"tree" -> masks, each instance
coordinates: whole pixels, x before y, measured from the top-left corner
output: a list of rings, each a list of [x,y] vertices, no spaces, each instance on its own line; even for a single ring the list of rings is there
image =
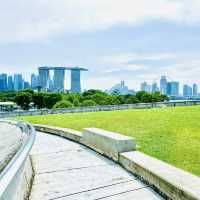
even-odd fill
[[[144,91],[140,91],[136,93],[136,97],[141,103],[142,99],[142,96],[149,93],[146,92]]]
[[[83,93],[82,95],[83,97],[90,96],[94,95],[98,93],[99,95],[99,93],[102,94],[106,95],[106,93],[101,91],[102,90],[89,89],[91,90],[88,90],[84,92]]]
[[[149,93],[144,93],[141,97],[141,102],[146,103],[152,102],[152,95]]]
[[[134,96],[129,96],[128,98],[127,96],[126,104],[132,104],[139,103],[139,100]]]
[[[62,98],[61,94],[55,93],[46,93],[44,97],[44,103],[46,108],[51,109],[57,102],[62,100]]]
[[[52,107],[56,109],[57,108],[72,108],[73,106],[73,105],[70,101],[62,100],[58,102]]]
[[[98,105],[95,101],[91,100],[84,100],[81,105],[82,107],[93,106],[97,106]]]
[[[35,106],[39,109],[46,107],[45,106],[44,98],[45,94],[43,93],[39,93],[41,92],[37,93],[34,93],[32,97],[32,102],[33,100],[34,106]]]
[[[24,110],[28,110],[29,108],[29,104],[30,106],[31,100],[32,98],[30,93],[28,92],[18,92],[16,95],[15,100],[14,100],[18,106],[19,106]]]

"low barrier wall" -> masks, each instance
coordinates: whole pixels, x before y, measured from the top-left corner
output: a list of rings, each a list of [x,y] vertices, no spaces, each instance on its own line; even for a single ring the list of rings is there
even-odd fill
[[[0,112],[0,118],[4,118],[20,116],[27,116],[34,115],[32,116],[39,115],[57,114],[68,113],[74,113],[89,112],[108,111],[118,110],[137,109],[146,109],[157,108],[168,107],[185,106],[200,105],[200,100],[197,100],[193,101],[187,101],[167,102],[147,103],[130,104],[124,105],[115,105],[101,106],[85,107],[81,107],[65,109],[45,109],[30,111],[20,111],[4,112]]]
[[[9,142],[14,145],[14,141],[15,137],[19,138],[18,137],[18,134],[22,135],[21,136],[20,143],[14,153],[13,152],[8,150],[7,153],[13,157],[9,156],[9,160],[6,160],[6,166],[5,164],[0,172],[0,200],[21,200],[28,199],[29,194],[33,177],[33,171],[30,158],[29,157],[29,153],[31,149],[35,139],[35,131],[33,127],[31,125],[23,123],[10,122],[6,121],[8,122],[0,122],[3,123],[8,123],[9,125],[7,126],[14,126],[13,130],[17,130],[16,136],[14,131],[11,133],[12,135],[13,140],[8,139],[7,148],[5,147],[3,148],[9,149]],[[0,143],[4,145],[4,140],[0,141]],[[0,156],[2,152],[2,149],[0,149]],[[18,144],[18,141],[15,142]]]
[[[168,164],[150,156],[144,154],[136,150],[136,145],[134,139],[120,134],[106,131],[99,129],[94,128],[84,129],[82,133],[78,131],[78,141],[77,138],[77,132],[70,129],[65,129],[51,126],[41,125],[35,125],[36,130],[58,135],[75,141],[85,145],[98,152],[110,158],[121,165],[126,169],[132,173],[136,175],[146,182],[152,186],[164,196],[168,199],[179,200],[200,200],[200,178],[182,170],[172,166]]]

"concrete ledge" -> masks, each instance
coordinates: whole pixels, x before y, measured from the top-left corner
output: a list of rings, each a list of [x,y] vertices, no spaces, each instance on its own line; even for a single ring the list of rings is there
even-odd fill
[[[36,124],[34,126],[37,131],[45,132],[48,133],[64,137],[65,138],[78,142],[80,142],[82,135],[82,133],[81,132],[66,128],[62,128],[51,126]]]
[[[119,153],[125,152],[132,151],[136,149],[136,145],[134,139],[120,134],[107,131],[101,129],[93,128],[85,128],[87,129],[83,129],[83,136],[80,142],[87,146],[108,157],[114,160],[114,161],[118,161],[119,159]]]
[[[122,166],[132,173],[137,175],[160,191],[171,199],[176,200],[195,200],[200,199],[200,178],[182,170],[172,166],[166,163],[159,160],[146,155],[137,151],[132,152],[122,153],[120,155],[120,162]]]

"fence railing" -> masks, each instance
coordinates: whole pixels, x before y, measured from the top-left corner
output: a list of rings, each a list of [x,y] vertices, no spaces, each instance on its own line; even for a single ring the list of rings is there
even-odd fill
[[[10,199],[24,199],[19,197],[21,196],[19,195],[24,196],[26,191],[21,191],[24,190],[28,190],[29,185],[26,189],[25,187],[19,189],[20,185],[24,186],[23,181],[20,179],[23,179],[25,175],[22,173],[26,172],[25,166],[28,159],[29,153],[31,149],[35,139],[35,129],[29,124],[21,122],[15,123],[12,125],[20,128],[21,130],[22,135],[21,144],[14,156],[10,159],[6,165],[0,173],[0,199]],[[29,183],[32,177],[32,172],[29,167],[29,178],[27,175],[26,180],[28,182],[24,183],[28,185],[31,184]],[[12,122],[4,121],[4,123],[10,123]],[[13,138],[15,133],[13,131]],[[0,153],[1,155],[1,151],[0,149]],[[30,164],[29,162],[29,166],[30,168]]]
[[[195,100],[187,101],[189,100],[185,101],[180,101],[166,102],[146,103],[129,104],[121,105],[111,105],[101,106],[83,107],[79,107],[63,109],[45,109],[26,111],[20,111],[4,112],[0,112],[0,118],[14,117],[17,116],[38,115],[58,114],[60,113],[74,113],[89,112],[108,111],[117,110],[136,109],[142,109],[159,108],[166,107],[185,106],[200,105],[200,100]]]

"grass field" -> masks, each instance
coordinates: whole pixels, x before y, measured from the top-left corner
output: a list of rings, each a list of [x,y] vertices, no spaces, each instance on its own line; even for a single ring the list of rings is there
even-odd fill
[[[191,107],[181,107],[157,109],[135,110],[129,110],[106,112],[72,114],[66,114],[43,116],[35,116],[21,117],[21,119],[34,123],[51,125],[70,128],[78,130],[88,127],[96,127],[118,132],[134,137],[140,147],[140,151],[160,159],[178,167],[197,175],[200,176],[200,106],[193,106]]]

